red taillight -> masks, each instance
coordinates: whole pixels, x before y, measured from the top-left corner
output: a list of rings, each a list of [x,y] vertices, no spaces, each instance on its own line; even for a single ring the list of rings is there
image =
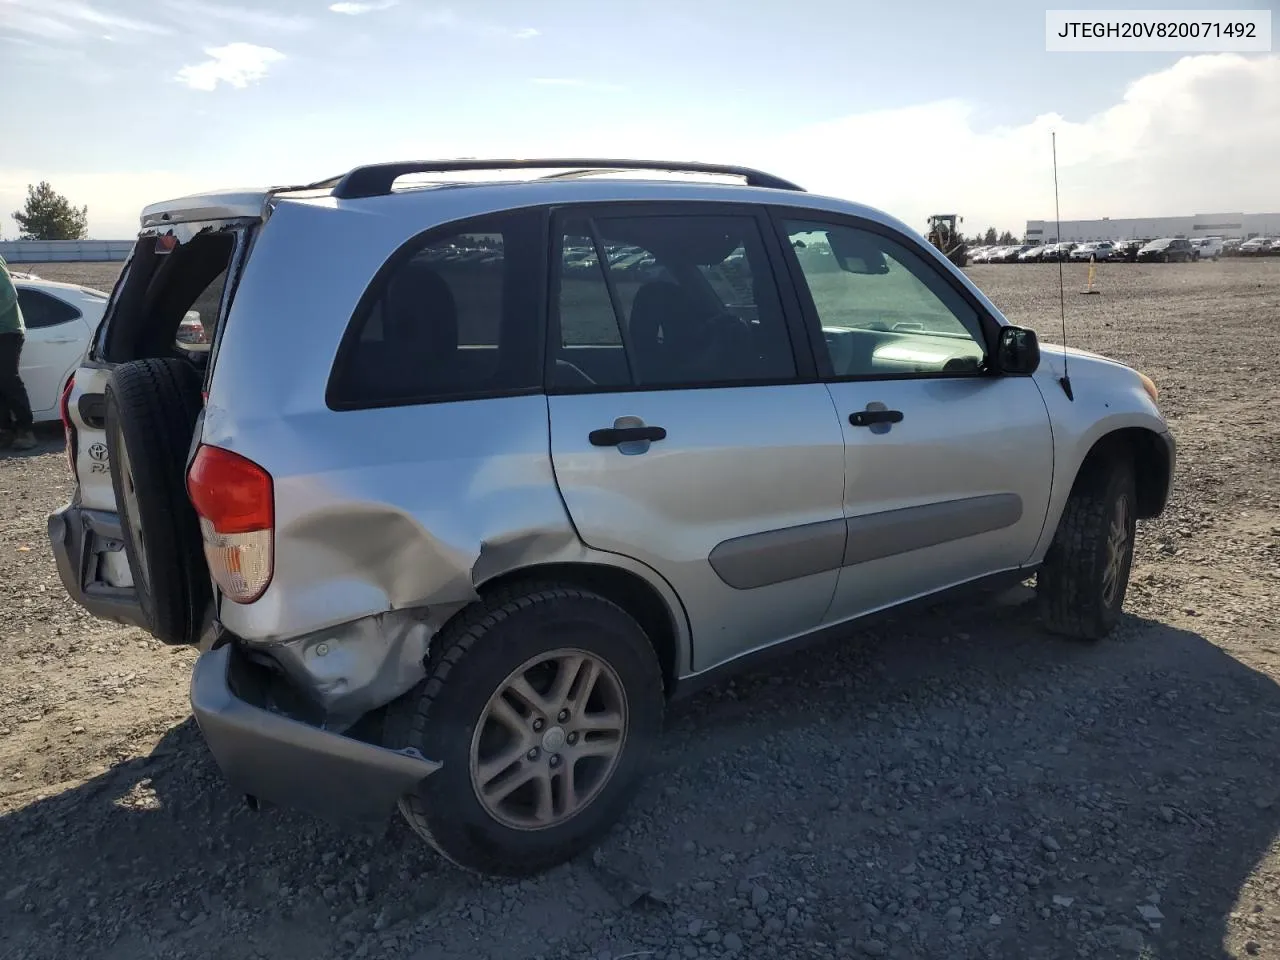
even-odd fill
[[[74,384],[74,376],[67,381],[61,394],[59,408],[64,431],[69,468],[73,476],[76,477],[76,432],[69,413],[69,404]]]
[[[190,500],[199,517],[206,559],[212,576],[226,597],[238,603],[251,603],[262,595],[271,580],[273,565],[274,492],[272,477],[257,464],[239,455],[215,446],[201,445],[188,471],[187,488]]]
[[[272,477],[258,465],[239,455],[215,446],[201,445],[188,471],[187,486],[189,497],[198,514],[209,522],[217,533],[224,534],[238,534],[270,529],[274,523]]]

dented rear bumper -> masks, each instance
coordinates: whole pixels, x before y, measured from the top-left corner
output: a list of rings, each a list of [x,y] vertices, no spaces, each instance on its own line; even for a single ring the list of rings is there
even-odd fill
[[[194,667],[190,691],[192,709],[202,733],[225,778],[237,790],[269,803],[305,811],[328,820],[381,820],[392,812],[400,798],[414,791],[423,780],[440,768],[440,764],[412,753],[393,750],[315,726],[268,708],[254,672],[261,669],[248,662],[232,643],[203,654]]]
[[[117,514],[83,508],[73,501],[50,514],[47,520],[47,531],[59,576],[70,598],[96,617],[125,625],[149,629],[149,624],[133,586],[114,586],[101,577],[100,572],[105,556],[112,553],[123,555],[123,538]]]

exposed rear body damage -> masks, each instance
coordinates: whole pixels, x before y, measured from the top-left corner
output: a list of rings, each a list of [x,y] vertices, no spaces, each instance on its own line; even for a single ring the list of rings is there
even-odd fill
[[[658,739],[665,700],[764,656],[910,604],[1039,575],[1046,624],[1059,633],[1097,640],[1120,616],[1137,519],[1159,514],[1169,494],[1174,450],[1150,381],[1121,364],[1078,352],[1070,357],[1074,398],[1057,386],[1062,357],[1013,324],[935,247],[894,219],[751,170],[720,169],[748,186],[601,179],[576,167],[627,168],[617,161],[567,162],[573,177],[393,190],[398,175],[459,170],[459,163],[367,167],[311,187],[212,194],[153,205],[63,408],[77,493],[48,526],[66,589],[90,611],[203,649],[192,679],[192,709],[225,776],[244,793],[329,816],[379,817],[398,804],[412,828],[453,861],[482,872],[530,873],[575,855],[618,819]]]

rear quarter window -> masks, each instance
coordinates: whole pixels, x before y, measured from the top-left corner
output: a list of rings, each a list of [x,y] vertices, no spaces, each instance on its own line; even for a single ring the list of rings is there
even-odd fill
[[[67,302],[38,290],[24,287],[20,287],[16,290],[20,309],[23,315],[24,324],[29,330],[56,326],[79,318],[82,314],[80,310]]]
[[[537,212],[519,211],[432,231],[399,251],[372,282],[351,320],[333,369],[327,393],[328,404],[336,410],[519,394],[540,391],[544,336],[541,277],[545,269],[543,215]]]

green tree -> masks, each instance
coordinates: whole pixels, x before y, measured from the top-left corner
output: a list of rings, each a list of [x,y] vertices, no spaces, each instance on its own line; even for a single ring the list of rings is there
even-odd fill
[[[998,235],[994,227],[988,227],[983,237],[983,242],[988,245],[995,245],[998,241]]]
[[[1000,235],[997,242],[1003,245],[1013,245],[1017,242],[1011,232],[1005,229]]]
[[[87,206],[76,208],[63,196],[57,193],[47,181],[43,181],[37,186],[29,186],[24,210],[16,211],[12,214],[19,226],[21,240],[72,240],[85,239],[87,235]]]

